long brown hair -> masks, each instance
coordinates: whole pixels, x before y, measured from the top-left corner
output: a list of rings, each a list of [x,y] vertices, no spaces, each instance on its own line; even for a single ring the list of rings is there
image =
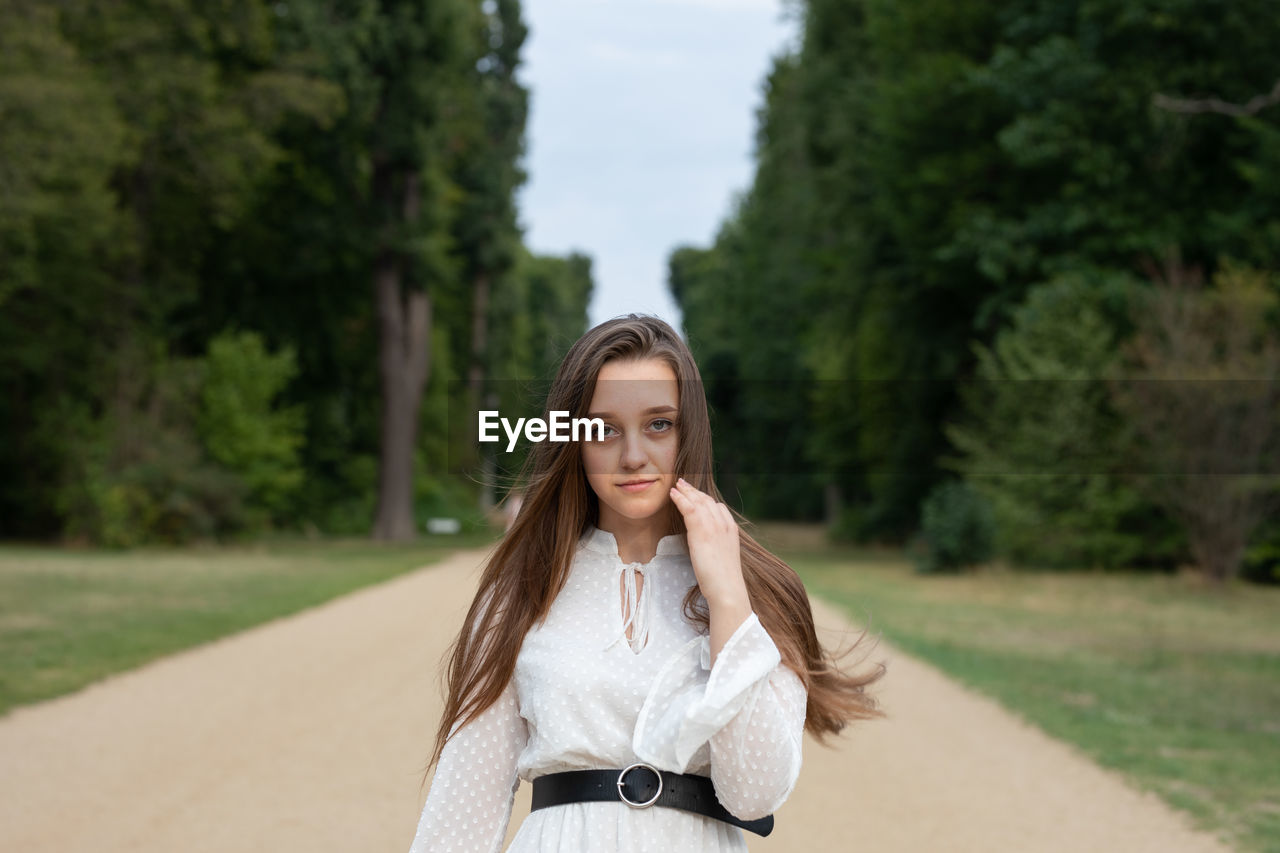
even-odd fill
[[[435,764],[453,730],[469,722],[496,702],[512,677],[525,634],[545,617],[566,580],[579,538],[598,520],[598,500],[587,482],[577,442],[535,442],[524,471],[524,501],[516,520],[489,559],[462,628],[448,654],[448,696],[428,768]],[[632,314],[599,324],[577,341],[564,358],[548,395],[546,411],[567,411],[573,419],[586,416],[602,366],[612,360],[662,359],[673,369],[679,388],[677,474],[718,501],[724,501],[712,479],[711,427],[700,375],[689,348],[669,325],[658,318]],[[818,642],[807,593],[796,572],[740,528],[741,564],[752,608],[779,649],[784,663],[796,672],[808,690],[806,729],[819,738],[839,732],[849,720],[884,716],[864,687],[884,674],[884,665],[861,675],[848,674],[838,666],[838,657]],[[695,625],[709,631],[709,609],[695,584],[684,597],[684,615]],[[671,515],[676,534],[686,532],[678,510]]]

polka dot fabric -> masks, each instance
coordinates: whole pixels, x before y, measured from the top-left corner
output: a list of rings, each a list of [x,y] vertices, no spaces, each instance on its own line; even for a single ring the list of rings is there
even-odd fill
[[[748,820],[774,812],[789,795],[799,775],[807,696],[801,680],[782,663],[776,646],[753,613],[739,626],[711,667],[709,640],[682,617],[683,594],[696,583],[683,535],[664,537],[649,564],[623,564],[612,533],[590,528],[579,544],[570,575],[543,624],[528,632],[517,660],[515,675],[499,702],[451,737],[443,752],[409,853],[496,853],[501,850],[518,781],[566,770],[620,768],[641,760],[666,771],[711,775],[723,806]],[[742,830],[713,819],[669,808],[633,809],[621,803],[574,803],[534,811],[521,825],[508,853],[667,853],[747,850]],[[643,575],[638,601],[623,602],[633,573]],[[624,622],[624,606],[633,618]]]

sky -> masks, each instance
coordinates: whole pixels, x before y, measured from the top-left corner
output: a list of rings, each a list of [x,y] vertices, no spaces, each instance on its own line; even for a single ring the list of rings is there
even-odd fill
[[[524,0],[523,14],[530,31],[519,78],[530,90],[531,110],[526,136],[525,168],[530,177],[517,198],[526,242],[535,252],[563,255],[575,249],[592,257],[595,287],[589,311],[591,325],[630,311],[656,314],[680,329],[680,314],[666,287],[667,257],[678,245],[710,246],[736,195],[751,185],[756,112],[763,102],[762,87],[774,56],[795,42],[799,28],[781,0]]]

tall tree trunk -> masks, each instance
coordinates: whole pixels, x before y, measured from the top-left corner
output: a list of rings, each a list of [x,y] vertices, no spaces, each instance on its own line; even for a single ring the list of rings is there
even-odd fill
[[[476,276],[473,285],[471,362],[468,375],[469,392],[475,408],[493,408],[491,401],[493,395],[485,393],[485,355],[487,347],[487,331],[491,284],[489,273],[482,269]],[[480,448],[482,470],[480,480],[480,510],[487,513],[496,504],[494,480],[496,466],[492,451],[486,444]]]
[[[431,311],[430,297],[426,292],[404,285],[405,258],[396,248],[390,247],[380,252],[375,262],[374,281],[379,331],[379,353],[382,408],[378,498],[373,534],[376,540],[409,540],[416,534],[413,515],[413,461],[419,422],[419,412],[429,366]],[[399,191],[402,195],[404,221],[411,223],[417,219],[421,204],[419,176],[411,171],[403,177]],[[381,180],[375,175],[375,187],[399,182]]]
[[[473,285],[471,362],[468,375],[470,392],[479,399],[483,389],[485,375],[484,364],[487,345],[488,308],[490,299],[490,277],[487,271],[482,270],[476,274]]]

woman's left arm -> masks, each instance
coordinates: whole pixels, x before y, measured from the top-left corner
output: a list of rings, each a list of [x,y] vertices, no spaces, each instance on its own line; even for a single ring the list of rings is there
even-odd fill
[[[747,689],[747,697],[740,710],[709,738],[712,777],[718,798],[728,811],[743,819],[755,819],[772,813],[786,801],[798,778],[802,761],[802,746],[808,693],[795,671],[778,661],[763,679],[759,678]],[[761,661],[779,660],[779,652],[755,614],[751,614],[722,650],[711,669],[708,697],[716,695],[719,687],[741,679],[740,673],[760,673]]]

